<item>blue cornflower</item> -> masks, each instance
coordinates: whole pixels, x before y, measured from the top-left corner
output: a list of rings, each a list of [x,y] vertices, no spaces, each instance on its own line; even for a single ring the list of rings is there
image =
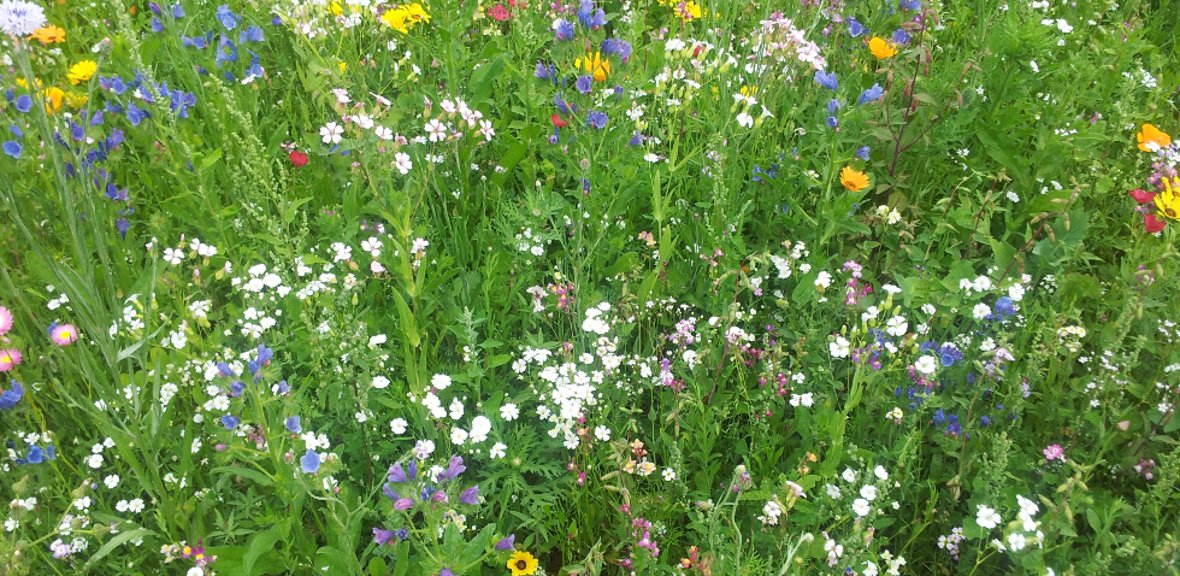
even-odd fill
[[[601,130],[607,125],[608,117],[606,113],[599,111],[591,111],[587,117],[587,124],[592,128]]]
[[[862,146],[856,150],[855,155],[865,161],[869,160],[871,149],[869,146]]]
[[[301,416],[297,416],[286,417],[285,424],[286,431],[297,434],[302,432],[301,424]]]
[[[821,86],[830,90],[835,91],[838,89],[837,75],[833,72],[826,72],[822,70],[817,70],[815,74],[815,82]]]
[[[849,34],[854,38],[858,37],[864,34],[866,31],[865,27],[858,21],[854,18],[848,18],[848,26]]]
[[[258,25],[251,25],[239,33],[239,42],[244,44],[250,42],[264,42],[264,31]]]
[[[44,451],[38,446],[32,446],[29,451],[26,457],[27,464],[39,464],[43,462],[44,458]]]
[[[902,45],[907,45],[911,40],[911,36],[903,29],[899,28],[892,33],[891,39],[895,44]]]
[[[5,154],[15,159],[19,159],[22,153],[23,149],[22,145],[18,142],[11,140],[3,142],[2,148]]]
[[[863,91],[858,100],[858,105],[864,105],[864,104],[876,101],[881,98],[884,92],[883,88],[880,85],[875,83],[873,86]]]
[[[227,30],[233,30],[239,23],[240,19],[228,6],[223,4],[216,9],[216,17],[223,27]]]
[[[321,464],[321,459],[318,453],[312,450],[308,449],[300,459],[300,463],[302,471],[308,474],[313,474],[319,471]]]

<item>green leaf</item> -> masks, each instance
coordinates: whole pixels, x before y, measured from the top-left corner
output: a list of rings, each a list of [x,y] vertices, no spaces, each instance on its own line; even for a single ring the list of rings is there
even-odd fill
[[[231,475],[233,476],[247,478],[254,481],[263,486],[269,486],[274,484],[273,480],[268,476],[257,470],[246,468],[230,466],[225,466],[212,469],[210,473],[217,474]]]
[[[398,314],[403,334],[413,348],[417,348],[421,344],[421,339],[417,327],[416,320],[401,294],[396,289],[392,292],[395,305],[398,310]]]
[[[87,561],[87,566],[89,566],[105,557],[121,545],[135,539],[141,538],[150,534],[155,534],[155,532],[144,528],[139,528],[126,532],[120,533],[107,542],[92,556]]]
[[[264,553],[271,551],[279,540],[286,537],[290,523],[284,522],[273,525],[266,530],[255,535],[251,539],[246,553],[242,559],[241,574],[251,575],[255,573],[253,569],[256,562]]]

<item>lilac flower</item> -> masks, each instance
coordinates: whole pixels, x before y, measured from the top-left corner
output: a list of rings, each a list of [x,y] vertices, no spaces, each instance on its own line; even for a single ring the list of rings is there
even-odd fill
[[[239,22],[240,18],[232,12],[232,11],[228,6],[223,4],[216,9],[216,17],[223,27],[227,30],[233,30]]]
[[[438,576],[455,576],[451,569],[445,567],[440,570]]]
[[[308,474],[315,474],[320,469],[321,463],[321,459],[318,453],[309,449],[305,453],[300,459],[301,469]]]
[[[587,117],[587,124],[592,128],[601,130],[606,126],[608,119],[606,113],[599,111],[591,111]]]
[[[375,527],[373,529],[374,542],[379,546],[384,546],[397,535],[393,530],[387,530]]]
[[[228,430],[234,430],[238,426],[240,422],[240,418],[227,414],[220,419],[221,424]]]
[[[511,533],[510,535],[502,539],[496,543],[494,547],[496,551],[510,551],[514,549],[514,545],[515,535]]]
[[[575,87],[581,94],[587,94],[591,92],[592,88],[592,77],[588,75],[584,75],[578,77],[575,83]]]
[[[829,128],[834,129],[838,127],[839,123],[838,119],[833,116],[829,116],[826,121]]]
[[[573,23],[563,19],[556,19],[553,24],[552,27],[557,41],[571,40],[574,36],[575,30]]]
[[[478,486],[474,486],[467,489],[462,492],[459,499],[461,503],[471,505],[477,505],[479,501],[479,490]]]
[[[395,502],[400,499],[400,495],[395,491],[393,490],[391,485],[387,483],[383,487],[383,493],[386,497]]]
[[[885,91],[876,82],[873,86],[863,91],[858,100],[858,105],[863,105],[880,99]]]
[[[836,74],[833,72],[829,73],[822,70],[817,70],[815,74],[815,82],[821,86],[830,90],[835,91],[838,89],[838,83]]]
[[[848,18],[848,28],[850,36],[854,38],[858,37],[864,34],[866,31],[865,27],[858,21],[854,18]]]
[[[439,474],[439,481],[455,479],[466,470],[466,466],[463,464],[463,460],[461,456],[453,456],[450,460],[447,469]]]
[[[285,421],[285,427],[288,432],[297,434],[302,431],[301,424],[301,416],[296,416],[288,417]]]
[[[387,476],[388,481],[395,484],[403,483],[407,481],[407,476],[400,462],[398,462],[389,468]]]
[[[12,140],[10,140],[3,143],[2,147],[5,154],[15,159],[19,159],[23,150],[22,144]]]
[[[639,131],[635,131],[632,137],[627,144],[630,146],[637,146],[641,145],[644,139],[643,134]]]
[[[409,498],[401,498],[394,502],[394,506],[395,510],[400,511],[405,511],[411,509],[414,505],[414,501]]]

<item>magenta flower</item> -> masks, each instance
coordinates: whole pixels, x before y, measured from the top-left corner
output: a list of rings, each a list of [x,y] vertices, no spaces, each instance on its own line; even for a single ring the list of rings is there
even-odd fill
[[[7,307],[0,306],[0,336],[4,335],[12,329],[14,321],[14,317],[11,311]]]
[[[20,351],[16,349],[0,349],[0,373],[7,372],[12,370],[21,363],[23,357]]]
[[[475,505],[479,503],[479,490],[478,486],[474,486],[463,491],[460,496],[460,502],[464,504]]]
[[[1053,444],[1048,446],[1043,450],[1043,454],[1047,461],[1051,462],[1055,460],[1065,461],[1064,450],[1062,446],[1058,444]]]
[[[394,504],[394,508],[398,511],[403,511],[408,510],[414,506],[414,501],[409,498],[399,498]]]
[[[65,324],[59,325],[55,323],[50,325],[49,332],[51,340],[56,344],[61,347],[69,345],[76,341],[78,337],[78,333],[75,327],[71,324]]]

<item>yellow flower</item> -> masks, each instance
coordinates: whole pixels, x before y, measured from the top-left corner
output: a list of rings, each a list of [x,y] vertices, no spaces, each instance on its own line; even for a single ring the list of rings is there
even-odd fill
[[[45,45],[64,42],[66,37],[66,33],[64,29],[53,25],[49,25],[37,29],[32,33],[31,37]]]
[[[328,10],[331,14],[335,16],[339,16],[342,14],[343,10],[341,3],[336,1],[332,1],[328,6]]]
[[[431,17],[423,5],[419,3],[413,3],[408,5],[399,5],[384,12],[381,17],[382,22],[399,32],[406,33],[416,24],[421,23],[429,23]]]
[[[60,111],[65,94],[63,90],[54,86],[52,86],[45,89],[43,93],[47,112],[52,113]]]
[[[72,91],[65,94],[65,103],[71,108],[77,110],[82,108],[88,101],[88,95],[85,93]]]
[[[701,18],[702,16],[702,9],[695,0],[688,0],[684,2],[677,2],[674,8],[678,16],[685,22]]]
[[[866,174],[849,166],[845,166],[840,173],[840,182],[847,190],[855,192],[861,191],[869,186],[869,179]]]
[[[77,85],[81,83],[89,81],[93,76],[97,69],[97,63],[92,60],[83,60],[73,65],[66,76],[72,85]]]
[[[414,23],[422,22],[423,23],[429,23],[431,18],[430,15],[422,4],[416,2],[408,5],[409,20]]]
[[[1171,144],[1171,137],[1151,124],[1144,124],[1137,136],[1138,147],[1141,151],[1150,152],[1156,151]]]
[[[346,62],[342,60],[340,60],[337,65],[340,72],[343,73],[347,71],[348,66]]]
[[[891,58],[898,53],[897,47],[892,43],[880,37],[874,37],[869,41],[868,46],[873,56],[880,60]]]
[[[511,570],[511,576],[531,576],[536,572],[538,565],[538,561],[531,553],[522,551],[516,551],[510,557],[507,563],[507,567]]]
[[[611,72],[611,65],[609,60],[602,57],[601,52],[594,52],[583,58],[576,59],[575,64],[575,68],[584,68],[586,72],[591,73],[595,81],[603,82]]]
[[[1167,218],[1174,220],[1180,220],[1180,177],[1175,177],[1171,179],[1164,177],[1162,180],[1165,187],[1164,191],[1157,194],[1154,198],[1154,203],[1161,214]]]

